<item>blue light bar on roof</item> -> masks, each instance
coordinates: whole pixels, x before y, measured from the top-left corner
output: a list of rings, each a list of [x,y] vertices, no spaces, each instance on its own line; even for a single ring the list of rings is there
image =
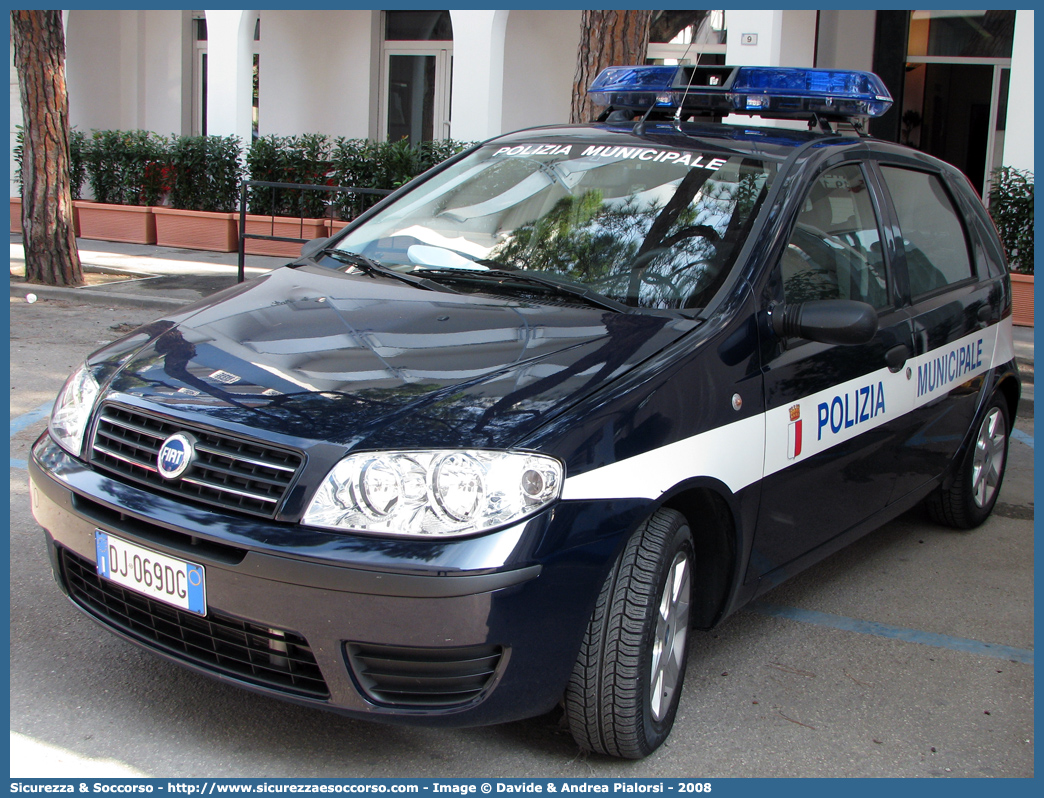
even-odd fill
[[[732,113],[731,103],[723,85],[736,69],[731,67],[618,66],[605,68],[595,79],[588,92],[594,102],[618,109],[647,110],[654,105],[669,110],[683,106],[689,107],[698,101],[694,98],[699,95],[700,110],[718,110],[722,113]]]
[[[769,116],[808,116],[815,114],[825,117],[880,116],[892,105],[892,98],[880,78],[873,73],[850,70],[768,67],[695,67],[633,66],[607,68],[592,83],[589,94],[596,103],[619,109],[642,111],[654,107],[718,114],[736,113]]]

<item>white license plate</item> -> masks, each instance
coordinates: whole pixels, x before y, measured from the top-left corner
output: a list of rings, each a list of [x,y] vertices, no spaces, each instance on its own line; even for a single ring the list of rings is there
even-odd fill
[[[157,600],[203,616],[206,612],[205,574],[202,566],[152,551],[112,536],[100,529],[96,529],[97,573],[103,578]]]

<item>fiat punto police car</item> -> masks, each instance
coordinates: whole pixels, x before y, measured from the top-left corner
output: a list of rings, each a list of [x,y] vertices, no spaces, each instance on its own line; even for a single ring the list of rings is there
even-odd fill
[[[786,578],[922,501],[941,523],[965,529],[984,522],[996,502],[1021,386],[1012,359],[1010,282],[996,232],[969,182],[955,168],[913,150],[862,136],[859,122],[888,108],[887,91],[872,74],[814,70],[650,67],[609,69],[592,87],[607,110],[597,124],[530,129],[485,142],[410,183],[332,239],[306,244],[300,260],[150,324],[94,353],[68,380],[30,460],[31,500],[61,589],[91,618],[137,645],[224,681],[303,704],[387,722],[464,726],[509,721],[564,707],[571,731],[583,749],[637,759],[655,750],[671,730],[682,689],[691,629],[708,629]],[[809,119],[810,131],[718,123],[722,115],[742,112]]]

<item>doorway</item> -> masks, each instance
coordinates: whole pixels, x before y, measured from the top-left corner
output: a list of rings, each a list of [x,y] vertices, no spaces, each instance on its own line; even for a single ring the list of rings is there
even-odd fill
[[[381,139],[389,141],[408,140],[412,146],[425,141],[449,138],[452,70],[452,28],[448,11],[385,11],[384,16],[384,42],[382,50],[380,103]]]
[[[383,93],[382,136],[389,141],[398,141],[406,137],[413,146],[423,141],[440,140],[448,137],[450,118],[451,55],[448,49],[391,48],[386,46],[384,63],[385,89]]]
[[[1009,69],[999,64],[965,63],[927,63],[907,62],[901,128],[902,142],[955,165],[963,171],[982,196],[988,195],[988,175],[1000,162],[1003,145],[1004,122]]]
[[[910,12],[900,131],[900,140],[952,164],[961,169],[984,198],[988,197],[991,171],[1001,165],[1015,16],[1012,10],[919,10]]]

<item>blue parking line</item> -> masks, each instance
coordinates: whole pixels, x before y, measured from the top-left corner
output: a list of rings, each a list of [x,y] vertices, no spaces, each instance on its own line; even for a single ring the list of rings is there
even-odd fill
[[[1028,446],[1032,449],[1034,445],[1033,437],[1018,429],[1013,429],[1011,433],[1012,438]]]
[[[11,419],[10,425],[10,438],[38,421],[44,419],[50,414],[53,404],[53,399],[26,413]]]
[[[46,418],[50,414],[53,404],[53,399],[28,412],[14,418],[10,422],[10,437],[14,437],[18,433],[26,429],[35,423]],[[27,461],[22,459],[11,457],[9,466],[13,469],[27,470]]]
[[[889,638],[963,652],[1034,665],[1034,650],[1019,649],[1007,646],[894,626],[868,621],[864,621],[827,613],[758,602],[748,608],[753,611],[763,615],[783,618],[841,630]]]

